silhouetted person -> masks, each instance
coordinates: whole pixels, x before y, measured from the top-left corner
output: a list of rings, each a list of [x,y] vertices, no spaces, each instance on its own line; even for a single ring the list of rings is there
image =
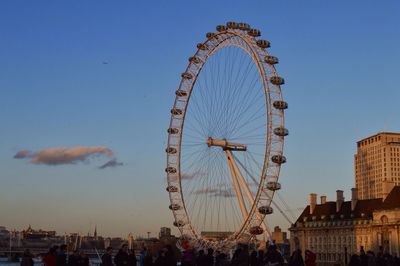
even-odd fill
[[[364,249],[363,245],[362,247],[361,245],[360,252],[360,256],[359,254],[360,261],[360,265],[363,266],[368,266],[368,257],[365,252]]]
[[[174,252],[171,245],[166,245],[167,252],[166,253],[167,266],[176,266],[177,264],[177,260],[175,256]]]
[[[250,266],[256,266],[258,265],[257,252],[258,251],[252,251],[250,257]]]
[[[376,266],[385,266],[385,264],[386,264],[383,256],[384,254],[383,246],[379,246],[379,251],[377,252],[376,259]]]
[[[265,262],[269,265],[282,265],[284,264],[284,260],[282,256],[279,252],[276,245],[275,244],[268,246],[268,250],[267,253],[265,257]]]
[[[257,265],[259,266],[263,266],[264,264],[264,252],[261,248],[259,251],[258,249],[257,260]]]
[[[289,260],[289,266],[302,266],[304,265],[304,261],[302,255],[300,247],[299,239],[296,236],[294,239],[294,245],[295,247],[293,252]]]
[[[239,264],[239,258],[242,251],[242,249],[240,245],[239,244],[233,254],[231,261],[231,265],[234,266],[238,266]]]
[[[49,249],[48,253],[44,256],[43,261],[44,266],[56,266],[56,251],[55,247],[53,247]]]
[[[20,265],[23,266],[32,266],[34,265],[33,258],[32,260],[33,256],[32,254],[31,254],[29,249],[26,249],[23,254],[23,257],[22,257]]]
[[[250,261],[248,246],[249,245],[244,244],[243,246],[242,244],[241,252],[239,253],[238,260],[238,266],[248,266]]]
[[[212,248],[208,248],[207,252],[206,261],[206,265],[209,266],[214,266],[214,250]]]
[[[77,266],[79,265],[80,255],[79,250],[75,250],[72,255],[69,256],[68,261],[68,266]]]
[[[357,254],[353,254],[350,259],[348,266],[360,266],[361,264],[360,258]]]
[[[305,265],[308,266],[316,266],[316,254],[311,251],[307,249],[306,251],[305,249]]]
[[[60,246],[59,251],[57,254],[56,259],[56,266],[66,266],[67,264],[67,255],[66,253],[67,249],[67,245],[64,244]]]
[[[128,247],[127,244],[123,244],[121,248],[118,252],[114,258],[114,262],[116,266],[128,266],[129,260],[129,256],[127,252],[128,251]]]
[[[166,263],[166,254],[167,250],[168,249],[165,248],[161,249],[158,253],[158,255],[155,261],[154,265],[157,266],[162,266],[166,265],[167,261]],[[182,260],[182,264],[180,265],[185,266],[184,261],[183,263],[183,258]]]
[[[191,249],[187,249],[183,251],[181,261],[181,265],[184,266],[194,266],[196,264],[195,261],[195,255],[193,250]],[[165,250],[167,250],[166,247]]]
[[[229,264],[229,262],[227,258],[226,254],[222,253],[220,253],[217,258],[218,258],[218,266],[228,266]]]
[[[207,266],[207,259],[205,255],[204,250],[199,250],[196,260],[196,265],[199,266]]]
[[[136,266],[137,264],[137,260],[136,255],[134,249],[132,249],[128,251],[129,260],[128,262],[128,266]]]
[[[368,266],[376,266],[376,262],[375,255],[373,251],[369,251],[367,252],[368,260]]]
[[[79,266],[90,266],[89,258],[88,257],[85,253],[81,251],[79,254],[78,265]]]
[[[150,250],[148,250],[145,256],[144,261],[144,266],[153,266],[153,258]]]
[[[112,248],[110,245],[108,248],[107,246],[106,252],[103,254],[101,258],[102,262],[101,266],[113,266],[112,259]]]

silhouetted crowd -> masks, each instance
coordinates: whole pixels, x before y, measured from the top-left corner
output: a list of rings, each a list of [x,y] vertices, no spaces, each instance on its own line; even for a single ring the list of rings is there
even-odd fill
[[[227,254],[212,249],[196,251],[192,249],[187,249],[180,254],[180,262],[181,266],[279,266],[283,265],[296,266],[316,266],[316,254],[309,250],[305,250],[305,255],[304,260],[297,241],[295,242],[294,250],[289,257],[284,258],[275,244],[269,245],[265,252],[262,250],[249,250],[248,245],[243,244],[239,244],[237,248],[233,253],[231,257]],[[177,258],[172,246],[167,245],[156,254],[143,247],[139,254],[135,254],[135,251],[128,249],[128,245],[124,244],[113,257],[113,249],[109,246],[101,258],[101,266],[176,266],[178,262]],[[67,257],[67,245],[53,246],[42,260],[44,266],[90,266],[90,262],[88,256],[77,249]],[[351,256],[347,265],[352,266],[400,266],[400,259],[396,254],[392,255],[385,251],[381,246],[377,253],[370,251],[365,252],[362,247],[360,252]],[[25,251],[21,260],[21,266],[34,266],[33,257],[28,248]]]
[[[351,266],[400,266],[400,259],[396,254],[394,255],[389,254],[388,252],[384,252],[384,251],[383,247],[380,247],[379,250],[376,255],[373,251],[369,251],[365,252],[363,248],[361,248],[360,253],[360,255],[354,254],[351,257],[348,265]]]

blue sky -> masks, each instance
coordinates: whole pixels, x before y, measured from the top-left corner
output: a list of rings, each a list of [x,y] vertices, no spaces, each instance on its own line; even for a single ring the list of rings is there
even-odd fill
[[[400,23],[398,1],[211,1],[0,1],[0,14],[0,223],[10,228],[20,229],[29,225],[63,231],[77,231],[85,233],[97,224],[99,232],[106,235],[144,235],[148,231],[156,233],[162,225],[171,226],[172,216],[168,209],[164,170],[165,162],[166,129],[169,121],[169,112],[180,77],[198,42],[204,41],[206,32],[215,30],[216,25],[230,21],[244,21],[261,30],[264,37],[272,42],[270,52],[280,58],[278,72],[286,79],[282,94],[289,105],[286,115],[286,125],[291,131],[284,148],[288,161],[281,172],[282,194],[293,209],[305,206],[310,192],[328,195],[328,199],[334,199],[335,189],[344,189],[348,199],[354,182],[353,157],[357,140],[380,131],[400,131],[399,115],[400,109],[399,99]],[[98,156],[88,162],[53,166],[32,164],[27,161],[12,158],[20,150],[38,151],[51,147],[71,147],[75,146],[104,146],[112,150],[123,166],[98,170],[109,158]],[[283,219],[277,215],[270,222],[288,228]]]

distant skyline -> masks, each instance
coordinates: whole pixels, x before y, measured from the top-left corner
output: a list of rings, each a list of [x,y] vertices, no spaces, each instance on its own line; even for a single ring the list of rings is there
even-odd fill
[[[170,111],[179,81],[188,59],[196,51],[196,44],[205,40],[205,34],[228,21],[245,22],[261,30],[263,37],[271,42],[270,52],[281,60],[276,69],[286,82],[283,88],[283,98],[289,103],[284,122],[290,133],[285,142],[285,155],[289,161],[282,168],[280,179],[282,186],[281,194],[295,214],[308,203],[308,195],[312,192],[327,195],[329,200],[335,200],[335,189],[344,189],[346,200],[350,198],[350,188],[354,186],[353,162],[357,141],[381,131],[400,132],[399,76],[400,46],[400,3],[396,1],[302,1],[205,1],[199,2],[157,1],[101,1],[68,2],[7,0],[0,3],[0,123],[0,225],[21,230],[28,227],[85,234],[97,225],[98,233],[106,236],[147,235],[147,231],[157,234],[161,226],[173,227],[166,186],[165,165],[166,159],[165,150]],[[277,212],[268,223],[272,229],[276,224],[286,231],[288,224]]]

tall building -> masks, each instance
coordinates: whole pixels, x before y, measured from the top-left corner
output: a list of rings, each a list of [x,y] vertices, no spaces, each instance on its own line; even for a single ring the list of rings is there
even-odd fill
[[[159,236],[160,240],[162,238],[167,238],[171,237],[171,229],[167,227],[161,227],[160,229]]]
[[[357,142],[357,152],[354,157],[355,177],[355,184],[358,191],[358,195],[359,199],[372,199],[385,197],[395,185],[400,185],[400,133],[381,132],[375,135],[368,137]]]

